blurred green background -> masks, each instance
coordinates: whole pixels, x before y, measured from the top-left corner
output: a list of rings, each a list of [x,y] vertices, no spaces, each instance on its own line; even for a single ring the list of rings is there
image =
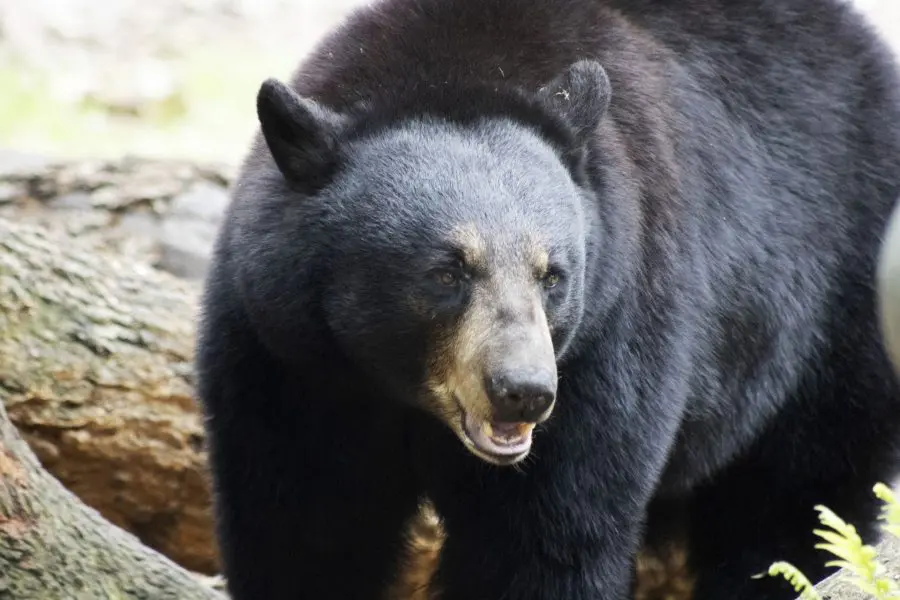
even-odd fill
[[[348,11],[365,0],[105,0],[0,0],[0,147],[51,156],[114,157],[129,153],[144,156],[219,160],[233,163],[240,159],[256,123],[254,109],[255,95],[261,81],[268,76],[287,77],[303,54]]]
[[[254,98],[260,82],[267,76],[287,77],[300,57],[348,11],[365,0],[105,0],[0,0],[0,147],[55,156],[115,157],[125,154],[238,162],[255,125]],[[900,49],[900,0],[855,0],[890,38]]]

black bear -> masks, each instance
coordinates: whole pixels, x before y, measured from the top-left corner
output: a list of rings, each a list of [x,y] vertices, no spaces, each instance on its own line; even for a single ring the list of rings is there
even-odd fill
[[[874,298],[875,261],[887,219],[900,193],[900,83],[891,54],[854,8],[839,0],[383,0],[357,10],[307,57],[287,85],[268,79],[257,93],[259,134],[243,165],[207,280],[198,339],[197,374],[205,414],[224,572],[234,600],[377,600],[401,568],[405,525],[427,497],[441,515],[447,537],[429,590],[440,600],[620,600],[629,596],[635,555],[669,507],[683,507],[697,600],[789,599],[793,593],[781,578],[753,578],[775,560],[789,560],[818,580],[829,556],[815,549],[816,504],[825,504],[858,526],[867,542],[877,536],[875,482],[892,482],[900,464],[900,389],[880,340]]]

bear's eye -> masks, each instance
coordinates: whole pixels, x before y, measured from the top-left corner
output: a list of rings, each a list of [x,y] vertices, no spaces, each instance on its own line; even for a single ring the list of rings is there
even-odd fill
[[[554,270],[549,270],[541,279],[542,286],[546,289],[551,289],[557,286],[561,279],[561,276],[559,272]]]
[[[436,268],[431,271],[431,275],[434,281],[443,287],[453,288],[459,286],[467,276],[464,265],[461,260],[455,260],[450,263]]]
[[[451,287],[457,285],[460,280],[459,274],[448,269],[441,269],[436,272],[435,275],[436,280],[443,286]]]

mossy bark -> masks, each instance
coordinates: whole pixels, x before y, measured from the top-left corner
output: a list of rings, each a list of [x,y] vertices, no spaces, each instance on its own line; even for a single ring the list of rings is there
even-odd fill
[[[84,504],[44,470],[37,459],[9,421],[6,411],[0,403],[0,600],[46,600],[50,599],[221,600],[223,596],[200,582],[187,571],[144,545],[134,536],[114,526]]]
[[[113,523],[138,535],[142,541],[190,569],[210,573],[216,569],[202,426],[193,398],[191,371],[195,287],[141,264],[129,264],[68,236],[49,236],[40,229],[0,220],[0,398],[11,420],[46,468],[74,494]]]

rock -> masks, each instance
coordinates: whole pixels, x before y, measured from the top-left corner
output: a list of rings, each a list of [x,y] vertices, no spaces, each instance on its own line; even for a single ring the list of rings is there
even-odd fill
[[[47,203],[48,207],[57,210],[87,210],[92,208],[92,198],[90,194],[85,192],[72,192],[74,193],[65,194],[51,200]]]
[[[188,279],[201,279],[205,274],[208,266],[213,245],[218,228],[216,224],[198,219],[182,218],[170,218],[163,222],[160,241],[160,257],[155,266],[160,269],[180,277]]]
[[[8,148],[0,148],[0,178],[5,178],[23,171],[32,172],[46,167],[51,161],[43,156],[35,154],[22,152]]]
[[[190,279],[198,279],[205,275],[217,231],[225,210],[229,202],[229,197],[225,188],[205,181],[198,181],[190,186],[187,191],[175,197],[171,202],[162,224],[160,236],[160,257],[156,266],[177,276]]]
[[[158,218],[148,210],[125,213],[119,219],[117,227],[117,232],[124,235],[133,235],[147,237],[158,238],[160,234],[160,224]]]
[[[0,182],[0,204],[3,204],[13,202],[27,195],[27,189],[23,186],[10,183],[4,183]]]
[[[191,185],[189,189],[173,199],[169,208],[169,214],[178,217],[194,217],[211,222],[219,223],[230,200],[226,189],[221,186],[204,181],[200,181]]]
[[[76,234],[131,260],[154,266],[185,278],[196,279],[204,275],[218,225],[230,199],[228,193],[233,167],[213,164],[202,165],[183,161],[130,157],[114,160],[43,161],[15,156],[3,171],[3,155],[0,153],[0,216],[16,222],[36,224],[48,231]]]
[[[92,203],[95,207],[113,210],[118,210],[129,206],[158,198],[172,197],[180,191],[182,183],[180,181],[161,178],[156,179],[152,178],[143,179],[138,178],[126,186],[111,185],[97,190],[92,194]]]

